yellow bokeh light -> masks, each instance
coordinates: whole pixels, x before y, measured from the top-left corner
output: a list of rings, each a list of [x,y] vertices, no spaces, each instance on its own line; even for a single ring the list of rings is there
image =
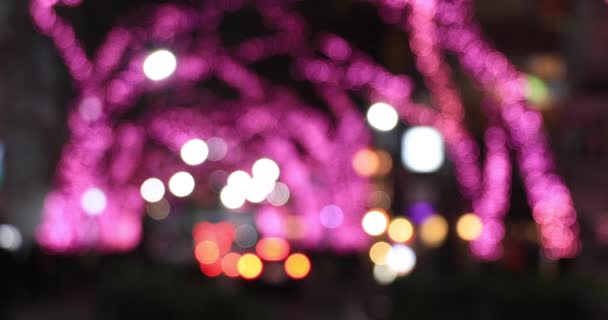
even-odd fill
[[[300,279],[305,278],[309,274],[311,269],[311,265],[310,261],[306,255],[300,253],[296,253],[289,256],[286,260],[284,266],[285,271],[290,278],[295,279]]]
[[[384,210],[380,209],[373,209],[366,213],[362,221],[362,227],[366,233],[373,236],[377,236],[385,232],[388,224],[388,216]]]
[[[391,249],[391,245],[389,243],[385,242],[378,242],[373,245],[372,246],[369,251],[369,256],[372,262],[376,264],[377,265],[382,265],[386,264],[387,256]]]
[[[248,253],[241,256],[238,261],[237,266],[238,271],[241,276],[246,279],[251,280],[259,277],[262,272],[263,268],[263,264],[260,258],[254,254]]]
[[[467,241],[471,241],[477,239],[481,234],[483,228],[483,224],[478,216],[472,213],[467,213],[462,216],[458,221],[456,226],[456,230],[459,237]]]
[[[419,236],[422,242],[426,245],[433,248],[441,245],[444,241],[447,236],[448,230],[448,224],[446,220],[442,216],[438,215],[433,215],[424,220],[420,227],[419,232]]]
[[[413,226],[410,221],[405,218],[395,218],[390,224],[388,230],[388,235],[392,241],[400,243],[404,243],[408,241],[413,237],[414,233]]]

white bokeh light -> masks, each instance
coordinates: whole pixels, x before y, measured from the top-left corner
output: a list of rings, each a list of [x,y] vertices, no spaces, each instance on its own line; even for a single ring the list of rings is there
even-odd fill
[[[392,246],[392,247],[387,256],[387,266],[399,275],[404,275],[410,273],[416,265],[416,256],[414,251],[408,246],[401,244],[396,244]]]
[[[374,128],[380,131],[384,132],[389,131],[393,129],[397,126],[399,120],[399,116],[395,109],[391,105],[384,103],[375,103],[368,109],[367,114],[367,119],[369,124]]]
[[[280,182],[276,182],[273,189],[266,198],[269,203],[275,206],[282,206],[286,204],[289,200],[290,196],[289,188],[285,184]]]
[[[226,208],[231,209],[237,209],[243,206],[246,200],[246,193],[235,185],[229,184],[222,189],[220,193],[220,199],[222,203]]]
[[[182,147],[180,151],[180,155],[183,161],[187,164],[193,166],[202,164],[207,158],[209,154],[209,149],[207,143],[202,140],[198,139],[192,139],[185,143]]]
[[[362,220],[362,227],[366,233],[373,236],[377,236],[385,232],[387,228],[388,224],[388,219],[387,214],[379,210],[372,210],[365,214]]]
[[[393,270],[387,265],[380,265],[376,264],[375,266],[374,264],[373,274],[374,278],[378,283],[383,285],[387,285],[393,282],[397,277],[397,273]]]
[[[276,162],[270,159],[266,158],[261,158],[255,162],[252,168],[252,173],[254,178],[261,181],[268,182],[276,182],[280,175],[280,169]]]
[[[274,187],[274,182],[269,182],[255,178],[254,177],[249,185],[246,192],[246,196],[247,200],[253,203],[259,203],[263,202],[266,198],[272,191]]]
[[[239,170],[233,172],[228,176],[227,180],[227,184],[244,190],[248,187],[251,182],[252,178],[251,177],[248,173],[244,171]]]
[[[426,173],[434,172],[440,168],[444,161],[444,142],[440,133],[435,128],[424,126],[419,126],[408,129],[404,134],[402,138],[401,155],[402,153],[402,161],[405,167],[413,172]]]
[[[84,193],[81,198],[81,206],[85,213],[89,215],[94,216],[101,214],[105,210],[107,203],[107,199],[105,193],[101,189],[93,187],[89,189]]]
[[[18,229],[11,225],[0,225],[0,248],[5,250],[12,251],[16,251],[21,247],[22,243],[22,236]]]
[[[156,178],[149,178],[143,182],[140,188],[140,193],[143,199],[148,202],[158,202],[164,197],[165,193],[165,189],[164,185],[162,181]]]
[[[195,187],[195,181],[193,177],[188,173],[183,171],[175,174],[171,177],[168,184],[170,192],[177,197],[185,197],[190,195],[193,191]]]
[[[164,49],[160,49],[149,54],[144,61],[143,66],[143,71],[147,78],[154,81],[159,81],[167,78],[172,75],[175,71],[177,66],[177,60],[174,54],[169,51]]]

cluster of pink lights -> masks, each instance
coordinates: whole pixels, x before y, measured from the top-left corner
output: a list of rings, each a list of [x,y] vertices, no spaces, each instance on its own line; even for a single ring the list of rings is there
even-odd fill
[[[168,5],[157,7],[140,26],[121,25],[113,28],[93,58],[87,56],[71,25],[54,12],[55,5],[76,6],[80,1],[32,0],[31,13],[38,27],[53,39],[74,79],[79,96],[70,118],[71,140],[64,152],[59,169],[59,188],[48,196],[39,238],[42,244],[56,251],[76,251],[92,247],[111,250],[132,248],[139,241],[141,226],[140,219],[143,203],[137,191],[143,172],[159,172],[161,179],[182,168],[179,164],[165,166],[171,157],[165,153],[150,154],[143,146],[150,138],[174,152],[189,139],[219,136],[226,140],[232,153],[221,164],[222,168],[238,169],[250,166],[256,157],[267,156],[276,159],[285,175],[282,179],[294,193],[288,208],[260,207],[268,235],[283,237],[286,211],[299,212],[306,226],[305,246],[328,245],[337,249],[358,249],[367,243],[359,227],[369,189],[368,182],[356,176],[350,165],[353,154],[369,143],[369,135],[347,91],[358,93],[370,103],[384,101],[396,107],[403,120],[415,125],[433,125],[442,132],[464,194],[484,223],[483,235],[471,245],[473,253],[486,260],[500,257],[500,244],[504,234],[502,218],[508,207],[511,171],[508,144],[514,147],[547,255],[552,258],[571,257],[578,251],[578,233],[575,214],[568,190],[554,172],[551,157],[541,130],[542,118],[525,106],[521,76],[502,55],[484,42],[471,18],[468,1],[378,1],[382,17],[389,23],[396,24],[411,34],[411,46],[437,109],[410,102],[411,82],[406,76],[391,74],[338,36],[327,34],[317,37],[318,48],[311,50],[305,21],[282,6],[280,2],[252,1],[273,34],[249,39],[233,47],[223,46],[216,30],[223,16],[242,7],[245,1],[216,1],[199,10]],[[146,79],[141,69],[149,43],[171,48],[178,56],[179,65],[169,83],[183,101],[202,100],[195,83],[214,76],[237,90],[240,98],[235,101],[208,97],[200,108],[181,108],[175,100],[167,103],[178,108],[160,110],[143,120],[117,125],[115,119],[133,107],[142,96],[167,87],[165,82],[154,83]],[[489,95],[486,109],[492,126],[485,134],[486,150],[485,164],[481,170],[478,147],[463,126],[463,107],[456,90],[450,83],[450,70],[440,53],[446,49],[457,55],[462,66]],[[247,64],[284,54],[292,58],[295,76],[312,84],[338,120],[335,125],[301,101],[289,89],[271,85],[249,69]],[[93,217],[82,212],[81,201],[83,192],[92,188],[101,188],[108,199],[103,214]],[[319,210],[328,205],[338,205],[345,214],[344,224],[330,233],[319,223]],[[203,177],[218,168],[204,164],[192,172]],[[194,40],[190,35],[194,30],[201,34]],[[294,142],[305,151],[296,150]]]
[[[434,96],[435,102],[447,116],[460,120],[462,108],[454,89],[449,85],[449,69],[440,55],[440,49],[446,50],[457,56],[462,67],[486,93],[490,102],[484,105],[492,123],[497,124],[486,133],[487,154],[483,180],[478,185],[482,187],[473,193],[473,209],[484,221],[484,231],[481,237],[472,243],[473,253],[485,259],[494,259],[500,256],[500,242],[504,235],[502,217],[507,209],[510,171],[507,148],[509,143],[516,152],[517,159],[534,217],[538,224],[545,253],[550,258],[573,257],[579,249],[578,226],[570,193],[559,176],[555,174],[551,154],[542,130],[542,118],[538,113],[527,107],[524,92],[524,81],[522,76],[508,61],[505,56],[490,46],[482,37],[472,17],[470,0],[417,0],[403,1],[381,0],[376,2],[383,8],[385,20],[413,33],[412,48],[417,57],[418,66],[426,78],[428,87]],[[467,159],[464,163],[477,163],[476,152],[462,155]],[[468,183],[460,179],[466,193]],[[466,177],[476,177],[467,173]]]

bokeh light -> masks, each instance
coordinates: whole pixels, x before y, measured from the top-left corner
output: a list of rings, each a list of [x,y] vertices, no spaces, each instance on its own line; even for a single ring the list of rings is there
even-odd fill
[[[374,209],[367,212],[364,216],[362,222],[362,227],[366,233],[372,236],[377,236],[385,232],[388,224],[388,216],[384,210],[378,209]]]
[[[476,215],[472,213],[467,213],[459,218],[456,225],[456,229],[458,236],[464,240],[468,241],[472,241],[476,239],[480,236],[482,232],[483,226],[481,219]]]
[[[163,183],[160,179],[154,178],[149,178],[143,182],[140,188],[140,193],[143,199],[148,202],[155,202],[160,201],[164,197],[165,193],[165,187]]]
[[[214,262],[209,264],[199,264],[200,269],[202,273],[209,277],[217,277],[221,275],[222,273],[222,267],[221,262],[219,259]]]
[[[284,268],[286,273],[290,278],[295,279],[302,279],[306,277],[310,273],[311,269],[311,263],[308,257],[301,253],[294,253],[289,256],[286,260],[284,264]]]
[[[378,265],[382,265],[386,264],[388,255],[391,249],[391,245],[389,243],[382,241],[381,241],[372,245],[369,251],[369,255],[370,259],[373,263]]]
[[[224,274],[229,277],[234,278],[239,276],[238,263],[239,260],[241,256],[240,254],[234,252],[230,252],[223,257],[221,263],[221,267]]]
[[[197,244],[195,248],[195,256],[199,263],[204,264],[210,264],[214,263],[219,259],[220,255],[219,247],[216,242],[209,240],[204,240]]]
[[[369,197],[368,202],[369,207],[381,208],[387,210],[391,207],[392,201],[391,195],[387,192],[383,190],[376,190],[371,193]]]
[[[527,75],[526,79],[525,88],[525,94],[528,101],[533,104],[538,105],[543,105],[547,103],[550,99],[550,93],[549,89],[547,85],[541,78],[531,75]]]
[[[82,195],[81,202],[81,206],[85,213],[89,215],[94,216],[101,214],[105,210],[107,203],[106,195],[101,189],[97,188],[90,188]]]
[[[371,126],[377,130],[385,132],[394,129],[398,123],[399,119],[399,116],[395,109],[390,105],[385,103],[375,103],[368,109],[367,114],[367,118],[368,122]]]
[[[268,158],[261,158],[255,162],[252,168],[252,174],[255,179],[267,183],[272,183],[276,182],[280,175],[280,169],[276,162]]]
[[[170,179],[168,184],[170,192],[177,197],[186,197],[190,195],[193,191],[195,187],[195,181],[193,176],[186,172],[182,171],[174,174]]]
[[[419,237],[424,244],[429,247],[435,248],[441,245],[445,240],[447,236],[448,232],[448,224],[446,220],[442,216],[438,215],[432,215],[425,219],[420,226],[419,231]]]
[[[147,213],[149,217],[155,220],[163,220],[168,217],[170,213],[171,207],[169,203],[166,199],[162,198],[162,199],[156,202],[148,203],[146,207],[147,207]]]
[[[352,162],[353,168],[357,174],[363,177],[369,177],[373,176],[377,174],[380,168],[380,159],[375,151],[367,148],[362,149],[355,154]]]
[[[187,164],[192,166],[199,165],[205,162],[209,154],[209,149],[207,143],[202,140],[198,139],[192,139],[185,143],[182,147],[180,151],[180,155],[183,161]]]
[[[429,202],[422,201],[418,201],[411,204],[407,209],[407,213],[412,220],[416,223],[420,224],[430,217],[435,214],[436,210],[434,206]]]
[[[275,206],[282,206],[286,204],[289,200],[290,196],[289,188],[285,184],[280,182],[276,182],[272,191],[268,194],[266,198],[269,203]]]
[[[237,209],[243,206],[246,200],[246,196],[244,192],[234,185],[229,184],[222,189],[220,193],[220,200],[225,207],[229,209]]]
[[[404,243],[408,241],[412,238],[414,234],[414,230],[413,226],[410,221],[405,218],[395,218],[390,224],[388,228],[388,234],[391,240],[398,243]]]
[[[379,161],[379,165],[378,169],[376,173],[379,176],[384,176],[390,173],[393,167],[393,161],[392,157],[387,151],[383,150],[377,150],[376,153],[377,156]]]
[[[260,258],[254,254],[246,253],[240,257],[237,264],[237,268],[240,275],[245,279],[251,280],[259,277],[263,270],[263,264]]]
[[[444,161],[444,143],[441,135],[434,127],[421,126],[409,128],[404,134],[402,138],[402,144],[401,149],[402,161],[406,169],[419,173],[428,173],[436,171],[441,167]]]
[[[235,243],[241,248],[245,249],[253,247],[256,244],[258,237],[257,231],[250,225],[246,224],[242,224],[236,228],[235,235]]]
[[[258,256],[264,260],[269,261],[280,261],[286,258],[289,254],[290,250],[290,246],[288,242],[284,239],[276,237],[267,237],[259,240],[256,246],[256,252]]]
[[[268,181],[254,177],[251,181],[246,191],[246,199],[253,203],[260,203],[264,201],[274,188],[274,182]]]
[[[389,267],[391,269],[399,275],[404,275],[410,273],[416,265],[416,255],[414,251],[408,246],[401,244],[396,244],[392,246],[392,247],[387,256],[386,263]]]
[[[0,225],[0,248],[9,251],[16,251],[21,247],[22,243],[22,236],[19,230],[15,226],[11,225],[3,224],[5,225]]]
[[[373,269],[373,274],[374,278],[379,284],[386,285],[390,284],[396,280],[397,276],[397,272],[396,272],[387,265],[385,263],[384,265],[376,264]]]
[[[231,222],[224,221],[216,223],[211,223],[206,221],[202,221],[195,224],[192,231],[194,242],[196,246],[207,241],[212,243],[205,243],[205,248],[212,250],[214,246],[217,247],[218,257],[227,254],[230,250],[233,244],[235,237],[235,229]]]
[[[238,170],[233,172],[228,176],[227,181],[227,185],[235,186],[243,189],[243,190],[247,189],[247,187],[250,183],[252,178],[251,177],[247,172],[240,170]]]
[[[208,159],[212,161],[217,161],[222,160],[226,156],[228,149],[226,142],[222,139],[218,137],[213,137],[207,140],[208,152]]]
[[[323,226],[330,229],[334,229],[342,225],[344,219],[344,215],[343,211],[339,206],[333,205],[329,205],[322,208],[319,215],[320,221]]]
[[[177,65],[177,60],[174,54],[169,51],[164,49],[160,49],[149,54],[144,61],[143,66],[143,71],[147,78],[154,81],[159,81],[167,78],[173,74],[176,69]]]

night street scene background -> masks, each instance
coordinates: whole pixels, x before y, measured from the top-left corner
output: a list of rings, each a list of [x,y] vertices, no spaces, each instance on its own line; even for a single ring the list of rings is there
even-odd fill
[[[469,319],[608,319],[608,1],[601,0],[29,0],[0,0],[0,320],[60,319],[293,319]]]

